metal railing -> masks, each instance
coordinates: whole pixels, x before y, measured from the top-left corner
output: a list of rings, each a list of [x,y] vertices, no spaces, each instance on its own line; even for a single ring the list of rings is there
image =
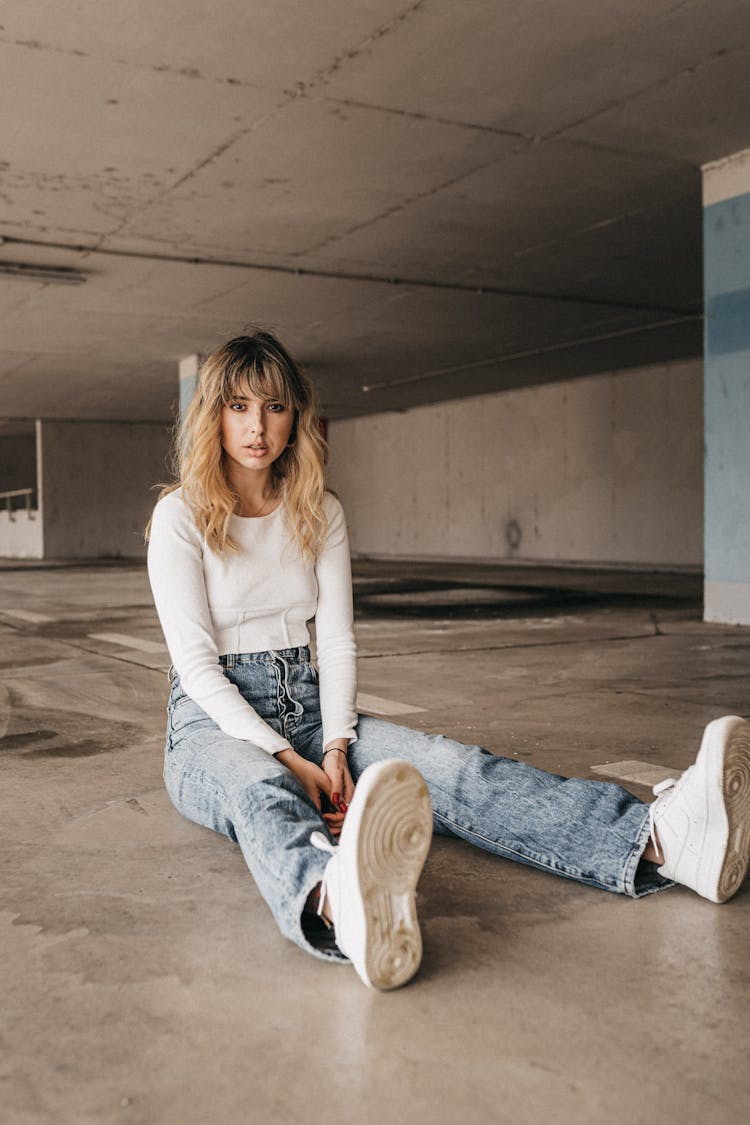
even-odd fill
[[[10,490],[0,492],[0,506],[4,502],[10,523],[16,521],[16,512],[20,510],[25,510],[28,518],[32,520],[37,516],[32,503],[36,490],[33,488]],[[23,504],[19,504],[14,507],[13,501],[23,499]]]

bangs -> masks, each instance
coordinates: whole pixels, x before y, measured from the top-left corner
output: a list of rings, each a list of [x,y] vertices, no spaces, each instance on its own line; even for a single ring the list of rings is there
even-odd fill
[[[289,382],[280,367],[272,361],[256,360],[250,362],[242,361],[228,365],[223,374],[221,389],[221,401],[226,405],[247,394],[266,402],[278,402],[289,408],[296,408],[300,405],[295,402]]]

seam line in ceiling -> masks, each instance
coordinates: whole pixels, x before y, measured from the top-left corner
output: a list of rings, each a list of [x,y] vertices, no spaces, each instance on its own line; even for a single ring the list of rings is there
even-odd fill
[[[426,381],[432,379],[501,364],[552,353],[649,331],[705,319],[702,313],[661,320],[651,324],[639,325],[613,331],[518,351],[450,367],[437,369],[395,379],[363,385],[361,389],[366,393]]]
[[[0,235],[0,246],[20,246],[39,247],[92,256],[105,256],[166,263],[221,267],[247,271],[278,273],[293,276],[348,281],[369,284],[400,286],[405,288],[472,293],[479,296],[497,296],[599,307],[682,317],[693,317],[701,315],[695,308],[681,308],[573,294],[532,291],[511,287],[424,278],[405,277],[291,266],[274,263],[251,262],[194,255],[183,255],[121,249],[99,245],[72,244],[51,240],[42,240]]]

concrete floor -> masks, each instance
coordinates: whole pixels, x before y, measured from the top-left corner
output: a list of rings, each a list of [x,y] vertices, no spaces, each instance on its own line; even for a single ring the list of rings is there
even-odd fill
[[[633,902],[475,852],[461,842],[435,840],[419,889],[426,957],[413,984],[395,994],[369,994],[348,967],[327,967],[280,938],[235,845],[178,817],[160,783],[167,664],[142,567],[5,567],[0,570],[0,686],[2,881],[0,892],[0,1119],[7,1125],[256,1122],[454,1123],[623,1122],[733,1123],[749,1119],[750,891],[718,908],[681,889]],[[658,775],[690,764],[705,722],[722,712],[747,712],[750,632],[702,624],[697,579],[479,568],[361,565],[357,568],[361,689],[371,709],[397,710],[396,721],[447,733],[570,775]]]

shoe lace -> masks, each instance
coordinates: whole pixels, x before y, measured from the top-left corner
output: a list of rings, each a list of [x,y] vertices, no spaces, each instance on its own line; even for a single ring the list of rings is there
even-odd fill
[[[311,844],[319,850],[334,854],[337,850],[337,845],[333,844],[322,832],[316,830],[311,833],[310,840]]]
[[[311,833],[310,840],[311,844],[319,850],[335,855],[338,849],[337,845],[333,844],[322,832],[316,830]],[[318,916],[323,917],[323,909],[327,894],[328,864],[321,879],[317,911]]]
[[[674,789],[676,782],[676,778],[666,778],[654,786],[652,792],[657,799],[649,805],[649,824],[650,838],[653,842],[657,853],[664,857],[664,854],[658,841],[658,837],[655,828],[655,817],[662,798]]]

